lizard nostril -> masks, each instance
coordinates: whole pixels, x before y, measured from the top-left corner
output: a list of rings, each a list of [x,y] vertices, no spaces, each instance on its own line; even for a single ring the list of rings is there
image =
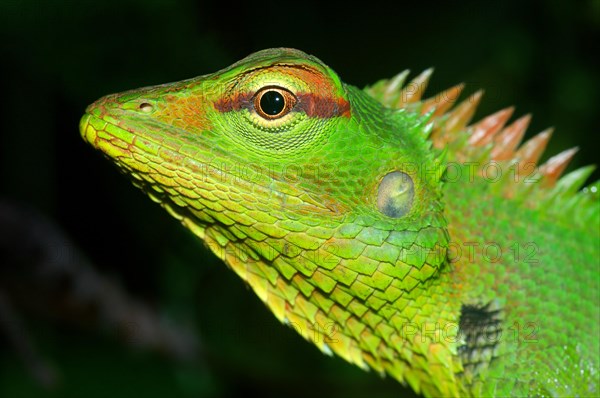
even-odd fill
[[[145,113],[149,113],[153,110],[153,106],[151,104],[147,103],[142,103],[139,105],[139,109],[143,112]]]

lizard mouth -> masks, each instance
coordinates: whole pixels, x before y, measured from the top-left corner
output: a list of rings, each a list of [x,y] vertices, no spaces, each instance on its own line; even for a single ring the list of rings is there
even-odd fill
[[[127,164],[127,159],[132,159],[134,155],[134,147],[141,147],[140,143],[149,141],[143,139],[131,132],[90,113],[87,113],[81,118],[79,126],[82,138],[96,149],[100,151],[106,156],[116,161],[119,166],[123,166]],[[144,145],[143,151],[148,152],[149,145]]]
[[[119,153],[122,153],[128,146],[136,141],[136,135],[128,130],[118,126],[102,118],[90,113],[86,113],[81,119],[79,125],[80,133],[83,139],[95,148],[114,158],[118,157]],[[122,151],[118,151],[119,147]]]
[[[164,86],[154,86],[143,89],[105,96],[88,106],[79,124],[80,134],[85,141],[111,159],[126,172],[136,177],[152,175],[165,177],[153,183],[160,185],[174,185],[165,178],[176,178],[174,170],[195,169],[193,162],[200,164],[206,159],[201,155],[197,160],[191,157],[183,148],[187,145],[192,146],[189,141],[191,133],[181,128],[160,120],[156,116],[165,102],[152,93]],[[193,143],[193,149],[203,151],[209,147],[199,134]]]
[[[172,140],[160,136],[161,127],[160,123],[135,130],[122,121],[118,125],[110,121],[112,117],[108,114],[99,114],[93,104],[80,120],[79,128],[82,139],[110,159],[125,174],[132,178],[135,184],[145,191],[154,191],[162,196],[166,192],[178,191],[177,196],[194,198],[198,201],[205,199],[213,203],[221,202],[222,197],[215,196],[214,192],[224,184],[229,184],[243,191],[252,186],[255,194],[264,191],[276,196],[286,196],[278,190],[276,181],[281,180],[285,177],[286,169],[281,170],[274,167],[242,162],[227,163],[220,160],[189,155],[174,145]],[[313,206],[318,205],[305,197]]]
[[[152,93],[161,86],[156,86],[117,94],[113,94],[102,97],[87,107],[79,125],[81,136],[89,143],[96,148],[101,150],[110,156],[119,148],[126,150],[130,146],[135,144],[136,140],[143,138],[164,145],[162,136],[156,132],[165,127],[152,116],[161,106],[160,99],[155,98]],[[118,147],[110,151],[107,146]]]

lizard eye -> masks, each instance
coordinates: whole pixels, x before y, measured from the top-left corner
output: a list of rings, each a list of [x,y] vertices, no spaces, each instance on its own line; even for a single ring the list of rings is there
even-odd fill
[[[289,91],[285,89],[277,87],[265,87],[257,92],[254,98],[254,107],[257,113],[262,117],[268,120],[278,119],[289,113],[297,102],[296,97]]]

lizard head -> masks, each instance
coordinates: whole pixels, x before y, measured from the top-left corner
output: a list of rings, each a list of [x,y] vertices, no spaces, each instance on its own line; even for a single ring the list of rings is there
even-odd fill
[[[331,324],[338,332],[336,342],[323,340],[317,345],[325,351],[334,351],[355,363],[389,371],[391,358],[404,356],[401,343],[388,355],[378,349],[384,332],[376,328],[381,319],[377,310],[408,295],[419,296],[444,264],[448,240],[440,197],[440,167],[427,141],[427,118],[401,110],[387,109],[358,88],[343,84],[335,72],[314,57],[292,49],[274,49],[258,52],[219,72],[176,83],[150,87],[105,97],[89,106],[79,128],[85,140],[104,153],[149,194],[198,236],[249,284],[280,320],[294,323],[308,335],[309,323]],[[397,326],[412,319],[394,306],[387,314]]]
[[[397,229],[417,230],[431,225],[426,219],[440,212],[439,202],[440,194],[439,179],[441,171],[426,139],[426,119],[400,110],[388,110],[361,91],[342,83],[337,74],[316,58],[295,50],[281,48],[257,52],[219,72],[180,82],[149,87],[106,96],[89,106],[80,126],[83,138],[104,153],[148,190],[167,199],[195,200],[198,195],[205,200],[224,203],[227,190],[233,192],[234,186],[227,187],[217,200],[210,194],[230,183],[249,183],[237,193],[254,196],[268,206],[273,198],[291,201],[289,210],[307,214],[318,209],[336,218],[372,218],[371,222],[382,221],[401,225]],[[163,193],[163,187],[183,192]],[[231,211],[220,207],[218,211],[226,215]],[[223,185],[210,181],[217,176]]]

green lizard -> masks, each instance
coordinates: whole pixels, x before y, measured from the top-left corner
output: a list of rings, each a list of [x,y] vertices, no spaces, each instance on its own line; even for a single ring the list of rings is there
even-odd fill
[[[405,85],[406,72],[362,90],[341,82],[337,74],[316,58],[293,49],[271,49],[256,53],[221,71],[193,79],[106,96],[89,106],[79,125],[83,138],[115,162],[138,186],[201,239],[247,283],[280,321],[289,324],[326,354],[334,353],[357,366],[390,375],[425,396],[585,396],[599,394],[599,182],[579,190],[594,168],[584,167],[559,178],[575,151],[566,151],[536,167],[551,132],[545,131],[519,146],[529,120],[527,115],[505,127],[513,108],[502,110],[469,126],[481,92],[452,107],[463,86],[459,85],[427,101],[421,98],[430,70]]]

